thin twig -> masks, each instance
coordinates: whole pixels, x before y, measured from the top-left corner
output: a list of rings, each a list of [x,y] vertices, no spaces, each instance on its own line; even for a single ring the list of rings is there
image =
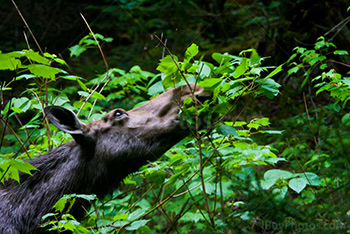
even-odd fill
[[[44,55],[43,51],[40,46],[34,35],[26,21],[21,13],[21,12],[14,1],[15,0],[11,0],[17,11],[19,15],[24,23],[36,44],[42,55],[43,53]]]
[[[102,82],[104,82],[105,78],[106,79],[108,80],[106,82],[100,90],[99,93],[101,93],[110,80],[109,75],[109,68],[106,57],[104,54],[102,49],[96,37],[88,23],[82,13],[80,13],[81,16],[87,26],[95,41],[98,47],[105,64],[106,68],[106,75],[100,82],[96,87],[85,100],[78,112],[77,114],[78,116],[85,105],[86,102],[90,99],[93,94],[99,87]],[[96,103],[96,100],[95,100],[92,107],[88,117],[89,118]]]

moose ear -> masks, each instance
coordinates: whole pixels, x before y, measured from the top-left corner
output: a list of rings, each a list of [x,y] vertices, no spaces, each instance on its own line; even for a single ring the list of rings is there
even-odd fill
[[[82,135],[85,124],[83,124],[71,110],[58,106],[49,106],[44,108],[44,110],[45,114],[52,124],[56,126],[59,129],[70,134],[75,138],[74,135]]]

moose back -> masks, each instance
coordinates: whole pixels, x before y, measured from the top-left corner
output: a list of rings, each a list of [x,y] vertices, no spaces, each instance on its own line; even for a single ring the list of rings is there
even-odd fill
[[[177,87],[162,94],[145,104],[129,111],[118,109],[113,110],[99,120],[86,124],[82,123],[72,111],[59,106],[50,106],[45,108],[45,114],[57,128],[72,135],[74,140],[60,146],[48,153],[29,160],[32,165],[38,169],[31,176],[27,174],[21,174],[19,183],[12,180],[6,181],[4,185],[0,185],[0,234],[42,233],[43,229],[38,228],[42,216],[50,211],[54,204],[65,194],[75,193],[82,194],[95,194],[99,197],[103,197],[117,187],[125,176],[132,172],[137,171],[139,167],[158,158],[166,151],[189,133],[179,123],[179,110],[184,100],[192,95],[199,96],[203,94],[203,88],[191,84],[191,89],[187,86]],[[89,204],[83,204],[81,200],[72,208],[71,213],[78,218],[83,215],[83,206]]]

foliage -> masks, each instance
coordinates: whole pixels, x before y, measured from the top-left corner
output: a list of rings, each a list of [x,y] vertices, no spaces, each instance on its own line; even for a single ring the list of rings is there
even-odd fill
[[[161,59],[157,67],[158,74],[145,71],[136,65],[127,71],[115,67],[93,78],[85,79],[68,73],[66,63],[52,54],[40,54],[31,50],[26,50],[0,54],[0,69],[14,72],[14,79],[2,85],[2,91],[10,96],[14,87],[22,82],[28,86],[19,97],[10,97],[2,110],[1,118],[11,132],[5,135],[1,148],[0,169],[1,181],[12,179],[18,180],[18,170],[30,174],[31,165],[21,160],[45,152],[69,140],[70,136],[61,132],[43,120],[41,111],[45,105],[53,104],[68,107],[89,121],[93,118],[98,119],[110,108],[119,107],[130,109],[170,88],[194,82],[212,93],[212,98],[199,105],[193,101],[194,97],[186,99],[182,108],[183,125],[191,129],[192,134],[173,147],[160,159],[141,168],[139,172],[127,177],[120,189],[102,200],[90,195],[65,195],[54,207],[54,212],[43,217],[43,227],[60,232],[67,230],[77,233],[199,233],[230,233],[235,229],[243,233],[296,232],[308,233],[318,231],[329,233],[349,230],[345,224],[349,219],[350,208],[346,202],[336,204],[349,196],[348,173],[345,169],[350,156],[348,134],[344,128],[350,125],[350,114],[346,104],[349,99],[349,78],[341,72],[337,72],[335,65],[339,56],[349,56],[347,51],[337,50],[335,45],[321,36],[312,49],[297,47],[287,63],[275,67],[262,65],[265,58],[260,56],[255,49],[244,50],[238,55],[214,52],[209,60],[199,56],[201,47],[192,43],[184,53],[177,56],[170,53]],[[301,89],[316,89],[303,99],[305,109],[299,114],[278,120],[279,131],[269,125],[276,126],[273,116],[262,116],[257,110],[250,118],[242,114],[265,98],[269,101],[280,95],[281,86],[274,79],[287,68],[288,76],[299,80]],[[82,222],[77,221],[68,212],[77,199],[85,199],[93,204]],[[84,37],[78,45],[84,48],[90,47],[89,37]],[[73,55],[80,56],[78,47],[72,47]],[[318,106],[314,104],[316,98],[323,98]],[[65,88],[60,90],[60,82],[64,82]],[[101,35],[100,40],[108,41]],[[311,112],[309,105],[315,107]]]

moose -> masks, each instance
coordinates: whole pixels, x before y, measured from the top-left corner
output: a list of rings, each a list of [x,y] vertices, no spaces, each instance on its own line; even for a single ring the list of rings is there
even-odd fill
[[[174,88],[165,92],[148,102],[138,107],[128,111],[119,108],[113,110],[100,119],[87,124],[82,123],[71,110],[57,106],[49,106],[44,109],[45,114],[52,124],[60,130],[69,133],[74,139],[61,145],[50,152],[27,161],[37,169],[30,175],[24,173],[20,175],[20,184],[11,179],[0,185],[0,234],[9,234],[41,233],[46,231],[39,227],[43,215],[51,211],[52,207],[63,195],[72,193],[83,194],[95,194],[99,197],[103,197],[116,189],[125,176],[138,170],[141,166],[154,161],[175,144],[189,134],[181,125],[179,114],[183,101],[188,97],[193,97],[196,102],[200,103],[200,97],[205,96],[204,89],[193,84]],[[80,219],[84,214],[84,206],[88,206],[83,201],[75,203],[70,213]]]

